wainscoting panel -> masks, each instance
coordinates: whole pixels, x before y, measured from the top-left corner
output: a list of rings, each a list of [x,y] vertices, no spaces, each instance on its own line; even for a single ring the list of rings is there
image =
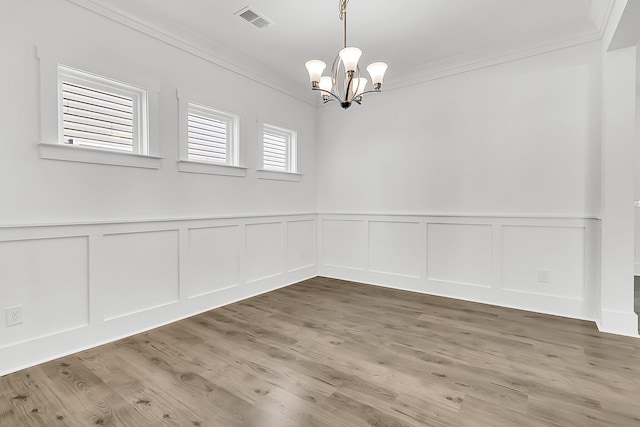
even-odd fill
[[[186,317],[316,276],[316,214],[289,214],[165,220],[14,226],[0,226],[0,365],[0,375],[169,323]],[[22,305],[24,323],[8,327],[5,321],[4,308]]]
[[[319,275],[407,290],[570,317],[591,320],[596,318],[599,296],[599,283],[595,277],[594,269],[599,263],[599,220],[588,218],[485,216],[376,215],[339,213],[322,213],[318,218]]]
[[[88,325],[89,314],[88,253],[88,239],[85,235],[79,237],[55,238],[0,242],[0,319],[0,348],[4,348],[16,343]],[[22,306],[23,324],[6,327],[5,307]]]
[[[322,221],[322,264],[344,268],[357,269],[365,269],[367,256],[367,226],[366,222],[359,220],[326,219]]]
[[[420,274],[422,263],[420,257],[422,253],[421,247],[424,243],[424,238],[420,222],[369,221],[369,271],[418,278]]]
[[[178,230],[142,232],[115,234],[108,234],[104,236],[105,254],[111,262],[109,267],[104,273],[104,282],[109,284],[105,290],[105,302],[104,313],[107,320],[179,301],[179,252],[178,247],[179,237]]]
[[[503,289],[522,292],[578,299],[583,297],[584,274],[585,270],[584,256],[585,240],[583,228],[548,227],[534,226],[505,226],[502,230],[502,245],[503,249],[502,262],[502,271]]]
[[[287,271],[293,271],[310,267],[315,265],[316,253],[316,238],[315,221],[309,220],[302,220],[300,221],[291,221],[287,222]]]
[[[284,261],[283,252],[284,243],[283,240],[283,224],[280,222],[266,223],[248,224],[246,227],[246,245],[247,279],[249,283],[282,274]]]
[[[427,258],[428,279],[433,280],[487,287],[491,287],[491,258],[492,252],[491,225],[457,224],[439,224],[429,223],[427,231],[428,241]]]
[[[188,298],[200,296],[239,284],[239,227],[235,225],[214,227],[194,228],[188,230],[188,258],[187,281],[184,289]]]

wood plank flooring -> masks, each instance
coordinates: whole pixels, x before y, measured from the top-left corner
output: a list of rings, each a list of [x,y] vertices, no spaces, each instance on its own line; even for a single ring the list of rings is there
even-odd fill
[[[221,308],[176,323],[0,378],[0,426],[29,426],[346,426],[640,426],[640,340],[599,333],[593,323],[322,278],[314,279]]]

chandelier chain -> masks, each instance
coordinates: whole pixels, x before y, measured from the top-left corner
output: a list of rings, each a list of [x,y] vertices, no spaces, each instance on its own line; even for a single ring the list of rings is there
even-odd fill
[[[346,11],[349,0],[339,0],[339,14],[340,20],[343,20],[346,14]]]
[[[339,14],[340,20],[342,20],[343,21],[344,33],[343,43],[344,47],[347,47],[347,7],[349,0],[339,0]]]

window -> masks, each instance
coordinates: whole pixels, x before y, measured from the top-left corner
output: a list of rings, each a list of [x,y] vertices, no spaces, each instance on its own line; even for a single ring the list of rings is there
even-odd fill
[[[188,160],[211,163],[225,164],[234,166],[238,166],[238,152],[237,148],[238,134],[238,118],[227,113],[201,106],[189,104],[187,122]]]
[[[283,172],[288,173],[297,173],[296,150],[296,132],[267,124],[263,124],[263,169],[267,171]]]
[[[147,91],[129,85],[62,66],[58,66],[59,83],[59,142],[63,144],[110,151],[147,155],[149,151],[147,132]]]

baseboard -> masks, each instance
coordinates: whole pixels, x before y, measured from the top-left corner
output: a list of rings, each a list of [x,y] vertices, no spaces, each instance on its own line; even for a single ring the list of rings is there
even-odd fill
[[[596,323],[600,332],[608,333],[632,337],[640,337],[638,333],[638,315],[633,312],[622,312],[606,310],[601,310],[599,319]]]
[[[153,329],[208,311],[316,277],[315,266],[288,273],[284,276],[271,278],[261,281],[229,288],[184,302],[159,307],[119,318],[82,327],[16,344],[0,349],[0,359],[3,363],[0,367],[0,376],[5,375],[62,357],[105,344]],[[134,330],[130,325],[136,325]]]
[[[535,294],[496,289],[456,283],[439,282],[431,280],[375,273],[362,270],[343,268],[332,266],[320,266],[318,272],[319,276],[351,281],[376,286],[412,292],[485,304],[575,319],[595,322],[595,313],[589,313],[583,300],[555,296]]]

